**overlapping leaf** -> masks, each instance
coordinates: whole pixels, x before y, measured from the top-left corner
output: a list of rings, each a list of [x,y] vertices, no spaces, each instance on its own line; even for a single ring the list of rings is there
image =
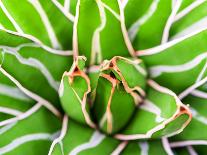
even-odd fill
[[[186,35],[204,27],[206,27],[206,23],[207,19],[206,16],[207,2],[204,0],[196,1],[192,2],[189,0],[187,1],[183,1],[183,6],[175,17],[175,18],[174,22],[172,26],[170,36],[171,34],[171,39],[175,39]]]
[[[61,84],[60,91],[61,102],[66,112],[72,119],[82,123],[87,124],[92,127],[96,127],[93,122],[93,119],[98,122],[98,125],[101,130],[109,134],[114,134],[117,139],[127,140],[149,138],[154,137],[171,136],[180,133],[185,127],[191,119],[190,113],[187,107],[183,105],[176,95],[172,91],[160,86],[149,79],[147,93],[145,93],[146,87],[146,74],[142,64],[138,59],[132,60],[120,57],[115,57],[108,61],[104,62],[101,68],[101,72],[99,74],[97,86],[95,90],[95,100],[91,100],[89,93],[91,92],[89,79],[83,71],[83,60],[81,56],[74,62],[73,66],[69,72],[64,74]],[[90,115],[90,108],[92,104],[92,112]],[[142,104],[142,97],[146,98]],[[117,133],[123,128],[125,129],[120,133]],[[128,72],[125,71],[127,67]],[[138,109],[135,107],[138,105]]]
[[[164,45],[159,46],[151,49],[138,52],[138,54],[144,61],[150,72],[150,76],[163,86],[165,86],[177,93],[180,93],[196,82],[200,81],[202,79],[206,76],[206,43],[207,41],[205,36],[207,32],[205,27],[205,29],[199,31],[179,39],[175,40]]]
[[[58,106],[58,97],[57,92],[62,74],[70,65],[72,57],[68,57],[59,54],[56,50],[48,49],[44,46],[42,46],[34,42],[29,39],[1,30],[0,33],[0,44],[1,52],[0,50],[1,58],[1,68],[7,72],[8,73],[7,77],[12,78],[18,82],[25,88],[39,95],[43,98],[50,101]]]
[[[4,0],[0,2],[0,14],[1,18],[0,21],[1,29],[5,29],[17,32],[21,35],[26,35],[34,40],[38,40],[44,44],[50,47],[57,49],[72,50],[72,29],[74,17],[68,12],[61,7],[61,5],[55,0],[48,1],[46,4],[44,0],[35,1],[37,0],[24,0],[20,1],[16,0]]]
[[[128,0],[126,5],[125,3],[125,10],[126,24],[128,28],[129,37],[132,42],[135,49],[137,50],[149,48],[161,44],[164,31],[166,24],[167,23],[172,11],[174,8],[172,1],[168,0],[151,0],[144,3],[140,0]],[[139,9],[136,8],[139,6]]]
[[[125,26],[124,19],[124,15],[122,9],[120,9],[120,2],[115,0],[110,1],[106,0],[96,0],[98,1],[90,0],[79,0],[77,5],[75,22],[74,23],[74,38],[73,42],[75,55],[84,55],[88,60],[87,64],[95,64],[99,63],[105,59],[109,59],[116,55],[121,56],[127,56],[134,55],[134,51],[129,40]]]
[[[22,154],[22,152],[32,152],[29,154],[47,154],[49,149],[49,154],[143,154],[185,154],[192,153],[205,154],[207,141],[206,128],[206,79],[206,19],[205,14],[206,0],[195,1],[191,0],[151,0],[144,2],[137,0],[120,1],[114,0],[53,0],[46,2],[42,0],[24,0],[20,1],[14,0],[1,0],[0,5],[0,101],[0,154]],[[69,115],[69,122],[67,115],[63,116],[62,131],[56,132],[61,129],[59,120],[54,115],[61,117],[61,112],[55,107],[60,107],[57,91],[63,72],[69,70],[70,66],[70,71],[64,73],[59,91],[60,97],[64,111]],[[85,58],[80,56],[71,67],[72,61],[72,37],[74,55],[85,55],[88,60],[86,64],[87,68],[84,68]],[[163,43],[163,45],[150,49],[137,52],[140,59],[134,58],[135,52],[128,38],[130,38],[136,50],[149,48]],[[193,116],[191,123],[184,129],[189,122],[191,115],[188,107],[182,104],[180,100],[189,106]],[[149,72],[149,77],[154,80],[147,80],[146,71],[143,62]],[[167,141],[166,137],[170,137],[175,135]],[[172,41],[166,43],[170,37]],[[98,65],[104,61],[103,66]],[[42,148],[33,150],[30,148]]]
[[[7,78],[1,74],[0,95],[0,154],[20,154],[23,152],[30,152],[30,149],[36,147],[44,149],[36,149],[31,152],[31,154],[45,154],[47,153],[52,142],[59,134],[60,120],[53,114],[44,107],[44,103],[39,102],[37,103],[24,93]]]

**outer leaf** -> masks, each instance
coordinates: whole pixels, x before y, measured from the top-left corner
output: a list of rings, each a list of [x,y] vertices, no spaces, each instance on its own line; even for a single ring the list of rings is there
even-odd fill
[[[83,55],[86,56],[90,63],[91,64],[101,63],[100,62],[105,59],[110,59],[116,55],[125,56],[134,55],[134,51],[129,41],[125,27],[124,22],[123,12],[120,10],[119,1],[114,0],[110,1],[106,0],[96,0],[98,1],[90,0],[82,0],[78,2],[76,12],[77,10],[74,28],[74,50],[75,54]]]
[[[53,115],[44,108],[39,107],[36,112],[27,118],[23,120],[14,122],[13,123],[6,126],[0,128],[0,154],[22,154],[22,152],[30,152],[31,155],[35,155],[38,154],[43,155],[47,154],[50,145],[52,141],[58,134],[58,129],[60,126],[59,120]],[[36,148],[38,149],[33,149]]]
[[[191,122],[182,133],[174,137],[173,140],[179,141],[190,140],[194,141],[192,140],[207,140],[207,116],[206,112],[207,104],[206,96],[206,92],[199,90],[194,90],[193,92],[192,90],[192,95],[190,95],[186,98],[184,99],[184,103],[189,104],[193,117]],[[203,134],[198,134],[201,133]],[[206,144],[207,146],[207,143]]]
[[[196,82],[200,81],[206,74],[205,66],[206,62],[206,41],[207,43],[206,37],[207,33],[206,29],[188,35],[184,37],[170,42],[164,45],[159,46],[148,50],[138,52],[138,53],[145,63],[149,70],[151,77],[161,85],[166,87],[177,93],[180,93],[190,86]]]
[[[188,6],[183,9],[176,15],[174,20],[174,24],[172,25],[171,32],[172,39],[174,39],[187,35],[204,27],[206,27],[206,24],[205,24],[207,20],[205,10],[206,12],[207,6],[207,2],[202,0],[201,1],[197,1],[191,2]],[[191,1],[185,1],[182,3],[188,3]]]
[[[163,33],[163,31],[166,25],[168,19],[171,13],[173,7],[172,6],[172,1],[168,0],[157,0],[149,1],[145,4],[141,1],[129,0],[127,4],[126,5],[125,12],[126,22],[130,22],[130,19],[137,17],[135,20],[134,18],[132,24],[128,23],[126,25],[131,25],[128,29],[129,36],[131,40],[133,43],[134,48],[138,50],[143,49],[150,48],[152,47],[160,44],[162,39]],[[138,6],[143,5],[145,9],[147,6],[147,8],[145,12],[142,16],[138,15],[140,14],[134,15],[134,13],[130,13],[133,11],[128,11],[129,9],[134,11],[138,10],[143,11],[138,8]],[[136,9],[132,8],[136,7]]]
[[[121,155],[135,155],[133,154],[140,155],[148,154],[151,155],[156,155],[158,154],[163,155],[167,155],[163,147],[161,142],[158,140],[155,140],[151,141],[139,141],[129,142],[126,147],[123,151],[122,153],[121,151]]]
[[[203,139],[207,140],[207,132],[206,134],[207,128],[207,115],[206,113],[207,103],[206,99],[191,97],[193,96],[186,98],[184,102],[188,104],[190,104],[193,117],[192,121],[189,125],[184,131],[184,132],[179,135],[179,139],[182,140],[182,139],[189,140],[191,139],[192,140],[200,139],[205,140]],[[202,133],[203,134],[198,134],[198,133]],[[193,131],[195,132],[192,132]]]
[[[65,56],[61,56],[59,52],[45,48],[45,46],[41,46],[26,38],[18,36],[2,30],[0,33],[0,48],[2,49],[0,52],[1,56],[1,65],[2,69],[6,70],[8,74],[12,76],[15,79],[27,89],[39,95],[43,98],[48,100],[53,103],[57,105],[59,100],[57,94],[58,84],[61,78],[63,72],[66,70],[72,59],[72,57],[69,58]]]
[[[102,155],[111,154],[120,142],[110,137],[108,137],[90,128],[84,126],[84,127],[77,123],[71,120],[69,120],[67,131],[63,139],[62,139],[60,143],[56,144],[52,154],[53,155],[69,154],[72,155],[79,154],[86,155],[84,154],[90,155],[97,154]]]
[[[53,0],[45,2],[44,0],[37,1],[31,0],[30,1],[24,0],[20,1],[16,0],[4,0],[0,2],[0,8],[1,6],[0,13],[1,18],[6,20],[0,20],[2,27],[9,30],[15,31],[21,34],[26,34],[33,35],[29,38],[36,38],[45,44],[51,47],[58,49],[71,49],[72,39],[72,16],[70,21],[64,14],[62,10],[56,4]],[[67,29],[64,28],[67,27]]]
[[[25,112],[32,106],[34,105],[34,101],[19,90],[13,83],[9,82],[5,84],[1,83],[0,86],[0,122],[0,126],[10,123],[6,121],[6,120],[14,117],[24,113]],[[7,82],[2,79],[4,77],[0,76],[1,78],[1,82]],[[3,122],[5,123],[2,123]]]
[[[149,86],[147,96],[144,102],[137,111],[128,126],[123,130],[121,134],[119,134],[115,135],[116,138],[124,140],[140,139],[153,138],[159,138],[163,136],[172,136],[179,133],[187,126],[191,119],[191,115],[189,109],[184,105],[181,102],[173,92],[165,88],[160,86],[154,82],[152,81],[148,82]]]
[[[129,0],[122,3],[122,4],[124,8],[125,20],[126,26],[128,30],[133,24],[134,23],[143,16],[144,16],[144,15],[148,10],[150,6],[153,1],[154,0],[149,0],[144,3],[142,2],[144,1],[138,0]]]

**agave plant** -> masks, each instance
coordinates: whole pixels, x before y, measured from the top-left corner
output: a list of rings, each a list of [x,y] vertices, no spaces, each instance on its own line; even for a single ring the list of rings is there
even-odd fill
[[[0,155],[6,154],[11,155],[75,155],[79,154],[86,155],[99,155],[138,154],[142,155],[175,154],[205,155],[207,151],[207,76],[207,20],[206,16],[207,0],[70,0],[0,0]]]

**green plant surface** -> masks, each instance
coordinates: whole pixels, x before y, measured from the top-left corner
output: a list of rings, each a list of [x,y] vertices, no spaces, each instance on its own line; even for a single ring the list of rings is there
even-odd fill
[[[119,0],[0,0],[0,155],[120,155],[201,155],[206,155],[207,151],[207,64],[207,19],[206,15],[207,5],[206,0]]]

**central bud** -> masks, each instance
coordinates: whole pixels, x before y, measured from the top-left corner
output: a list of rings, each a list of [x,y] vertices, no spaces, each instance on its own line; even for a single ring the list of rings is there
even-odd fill
[[[138,59],[129,59],[117,56],[109,60],[104,61],[100,66],[92,67],[88,69],[84,69],[84,65],[85,57],[77,57],[70,71],[65,73],[61,82],[60,91],[60,97],[62,105],[67,114],[73,119],[81,123],[86,124],[94,128],[97,128],[104,132],[108,134],[113,134],[118,132],[125,127],[131,119],[132,116],[137,107],[142,101],[145,95],[146,82],[146,78],[147,74],[144,65],[142,61]]]
[[[120,129],[124,128],[131,118],[137,105],[142,102],[142,98],[145,96],[146,78],[146,72],[142,61],[138,59],[132,60],[121,57],[114,57],[109,61],[105,61],[102,65],[100,71],[97,85],[96,90],[95,100],[93,104],[93,113],[98,123],[100,129],[104,132],[111,134],[118,132]]]

